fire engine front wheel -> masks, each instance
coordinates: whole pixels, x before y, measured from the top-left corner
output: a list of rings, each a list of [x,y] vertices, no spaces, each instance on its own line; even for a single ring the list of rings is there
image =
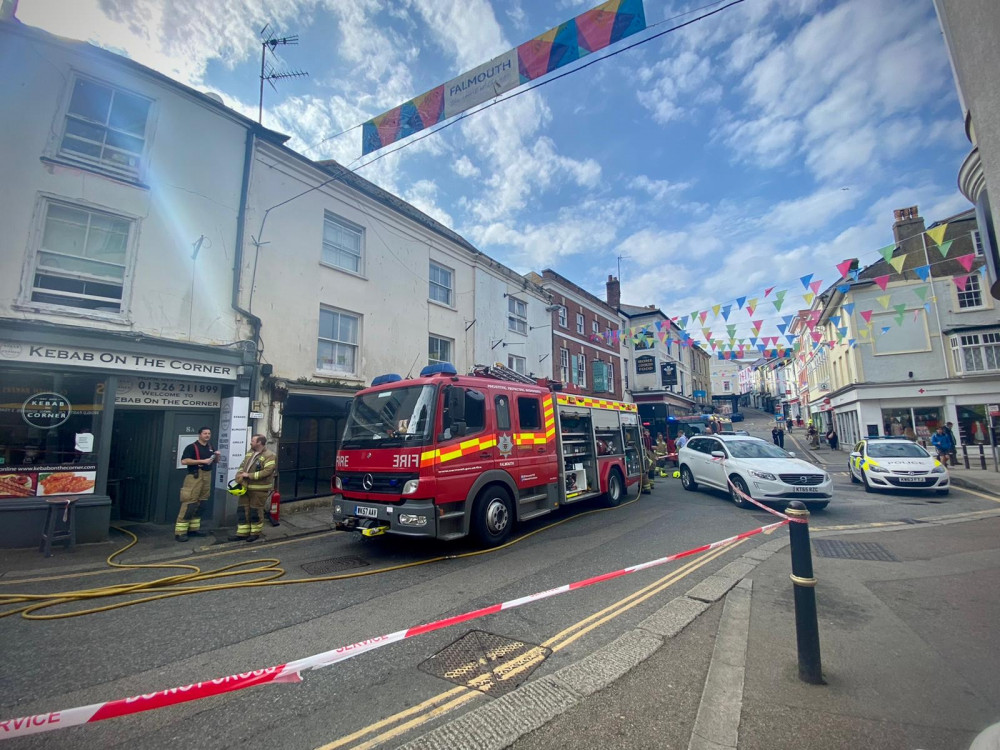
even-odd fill
[[[471,520],[473,532],[479,541],[485,546],[492,547],[503,543],[509,536],[512,530],[514,518],[512,501],[507,491],[501,487],[495,486],[486,488],[479,496],[474,503]]]

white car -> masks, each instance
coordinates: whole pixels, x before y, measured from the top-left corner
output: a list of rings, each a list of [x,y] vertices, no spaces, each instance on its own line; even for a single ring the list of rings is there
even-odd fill
[[[891,438],[866,438],[857,443],[848,460],[848,468],[852,483],[864,483],[866,492],[883,489],[923,490],[934,491],[940,494],[947,494],[950,489],[950,477],[945,467],[922,446],[906,438]]]
[[[695,491],[702,485],[727,492],[738,507],[749,507],[753,505],[737,494],[736,489],[763,503],[784,503],[799,498],[811,511],[826,508],[832,495],[832,479],[826,471],[798,458],[779,447],[758,438],[733,435],[694,436],[679,452],[678,459],[682,485],[686,490]]]

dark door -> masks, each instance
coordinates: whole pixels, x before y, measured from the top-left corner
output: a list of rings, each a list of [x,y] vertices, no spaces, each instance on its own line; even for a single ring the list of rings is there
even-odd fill
[[[218,412],[188,411],[165,412],[164,446],[161,452],[161,468],[165,481],[160,482],[161,493],[156,504],[155,521],[161,523],[172,523],[176,518],[180,503],[179,494],[186,472],[185,468],[178,468],[181,455],[185,446],[197,440],[200,428],[207,426],[212,430],[211,445],[218,450]],[[211,507],[203,509],[202,518],[211,518]],[[213,473],[213,487],[215,481]]]
[[[163,427],[163,413],[155,411],[125,410],[116,410],[114,418],[108,474],[108,493],[112,500],[112,515],[123,520],[144,522],[153,520],[157,483],[161,461],[161,446]]]

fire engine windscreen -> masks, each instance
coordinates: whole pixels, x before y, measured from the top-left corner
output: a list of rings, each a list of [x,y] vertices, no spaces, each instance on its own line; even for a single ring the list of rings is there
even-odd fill
[[[347,448],[370,447],[381,448],[406,445],[422,445],[429,442],[434,420],[434,407],[436,387],[428,385],[396,388],[357,396],[353,399],[346,425],[342,447]]]

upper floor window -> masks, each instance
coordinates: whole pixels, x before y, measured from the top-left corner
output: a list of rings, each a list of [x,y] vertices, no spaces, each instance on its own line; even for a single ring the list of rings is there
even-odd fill
[[[523,375],[527,375],[526,362],[526,358],[521,356],[513,355],[508,355],[508,367],[518,373]]]
[[[134,221],[123,217],[60,203],[46,201],[44,205],[45,217],[41,244],[34,257],[30,302],[64,306],[94,311],[121,313],[128,262],[128,249]]]
[[[324,220],[322,258],[324,263],[358,274],[362,273],[363,235],[363,230],[340,219],[325,211]]]
[[[582,388],[587,388],[586,371],[586,360],[584,354],[577,355],[574,356],[576,367],[574,382]]]
[[[559,325],[565,329],[568,325],[568,313],[567,309],[565,305],[559,307],[558,313],[558,317]]]
[[[983,257],[985,253],[981,235],[979,230],[972,230],[972,237],[976,256]]]
[[[326,308],[321,308],[320,313],[317,364],[317,370],[351,374],[357,373],[356,367],[359,339],[360,316],[343,311]]]
[[[582,334],[585,332],[585,319],[583,314],[577,312],[576,317],[576,329],[577,333]]]
[[[59,149],[60,155],[87,162],[134,177],[139,173],[146,146],[146,132],[151,100],[84,78],[76,78],[66,113],[64,129]]]
[[[428,364],[453,363],[452,354],[453,345],[451,340],[433,335],[429,335]]]
[[[560,350],[560,378],[561,382],[566,383],[570,382],[570,354],[568,349],[562,348]]]
[[[454,272],[448,268],[431,261],[429,272],[429,298],[449,306],[453,306]]]
[[[596,319],[592,321],[592,333],[595,335],[599,334],[600,330],[599,324],[597,320]]]
[[[523,334],[527,334],[527,305],[524,301],[512,296],[508,296],[508,329]]]
[[[979,308],[983,306],[982,290],[978,272],[968,275],[964,290],[956,288],[958,304],[959,309]]]
[[[963,334],[952,336],[951,343],[954,364],[957,371],[961,373],[971,373],[996,370],[1000,369],[1000,328],[999,330],[972,334]]]

